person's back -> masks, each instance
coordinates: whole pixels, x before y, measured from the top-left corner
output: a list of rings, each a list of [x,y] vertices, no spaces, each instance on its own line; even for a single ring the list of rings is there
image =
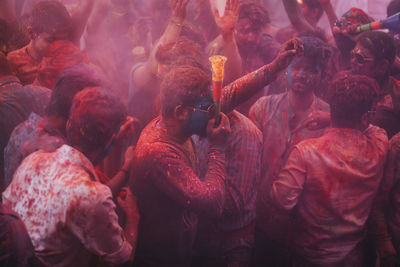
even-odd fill
[[[89,252],[84,247],[90,248],[95,244],[92,235],[101,233],[94,226],[98,218],[91,216],[96,214],[95,209],[89,209],[92,205],[99,208],[104,204],[111,204],[112,195],[108,187],[99,183],[92,164],[78,151],[68,146],[64,145],[54,152],[39,151],[32,154],[25,159],[15,173],[12,183],[3,194],[3,201],[8,207],[12,207],[21,217],[25,224],[32,239],[36,255],[47,266],[53,266],[57,264],[79,264],[79,266],[88,266]],[[105,241],[100,247],[106,252],[107,246]],[[85,236],[83,229],[89,230],[89,234]],[[93,226],[92,230],[85,228]]]
[[[365,76],[343,76],[332,83],[329,88],[332,126],[322,137],[305,140],[294,146],[286,163],[274,182],[271,191],[271,197],[275,205],[286,210],[293,210],[295,220],[293,236],[293,244],[297,257],[296,261],[320,265],[345,266],[363,266],[364,255],[363,246],[366,230],[366,223],[371,211],[383,174],[383,169],[388,148],[388,139],[384,130],[367,124],[367,115],[376,96],[378,86],[375,81]],[[377,230],[371,228],[371,233]]]
[[[11,134],[7,145],[4,149],[4,170],[5,186],[8,186],[12,179],[14,173],[24,158],[34,152],[41,149],[49,152],[53,152],[62,145],[66,143],[65,128],[74,95],[86,87],[98,86],[101,82],[96,72],[89,66],[85,64],[79,64],[65,68],[57,77],[56,84],[51,93],[51,97],[48,105],[43,105],[42,109],[46,111],[39,114],[32,112],[26,120],[15,127]]]
[[[313,262],[325,263],[342,259],[363,240],[365,232],[365,224],[370,212],[373,200],[377,191],[382,177],[383,169],[388,143],[384,130],[374,126],[371,126],[363,132],[353,129],[336,128],[328,129],[326,134],[320,138],[305,140],[295,147],[295,152],[302,165],[292,165],[288,161],[285,168],[294,167],[300,171],[307,170],[302,195],[297,203],[296,232],[296,243],[302,254],[309,255]]]
[[[119,98],[108,91],[97,87],[92,87],[79,92],[75,97],[71,109],[66,129],[68,143],[72,146],[63,145],[54,152],[49,152],[42,150],[33,153],[24,160],[14,174],[12,182],[2,194],[2,199],[4,204],[18,213],[25,224],[35,249],[35,254],[45,266],[88,266],[91,256],[98,256],[107,263],[116,265],[126,263],[132,259],[136,243],[138,216],[133,196],[128,189],[125,199],[117,198],[119,204],[126,215],[126,225],[124,231],[119,225],[111,191],[109,187],[100,183],[93,166],[101,161],[110,149],[110,145],[115,136],[126,117],[126,110]]]

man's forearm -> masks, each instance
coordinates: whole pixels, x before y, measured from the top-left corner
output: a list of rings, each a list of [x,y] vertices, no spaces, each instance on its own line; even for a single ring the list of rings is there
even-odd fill
[[[248,100],[260,90],[270,83],[275,80],[279,71],[275,63],[273,62],[260,68],[255,71],[248,74],[240,78],[223,88],[222,98],[221,105],[221,109],[226,115],[238,106]]]
[[[236,42],[233,32],[228,33],[230,34],[226,34],[222,36],[223,38],[224,54],[227,58],[226,68],[225,83],[226,84],[230,83],[239,78],[242,74],[242,61]]]
[[[288,16],[293,26],[298,32],[313,31],[314,29],[305,19],[303,13],[302,13],[298,4],[296,0],[283,0],[283,3]]]

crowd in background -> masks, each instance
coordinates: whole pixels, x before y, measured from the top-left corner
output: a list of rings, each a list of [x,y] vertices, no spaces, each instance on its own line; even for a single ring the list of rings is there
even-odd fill
[[[265,0],[0,0],[0,266],[158,266],[225,267],[292,266],[297,267],[400,266],[400,58],[400,33],[392,30],[357,31],[357,27],[400,13],[400,1]],[[208,57],[222,54],[226,59],[220,99],[216,99],[217,84],[212,80],[213,70]]]

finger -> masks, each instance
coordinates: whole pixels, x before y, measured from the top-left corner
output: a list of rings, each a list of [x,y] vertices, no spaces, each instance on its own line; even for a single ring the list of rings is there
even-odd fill
[[[240,9],[241,5],[239,2],[239,0],[235,0],[234,6],[233,10],[234,14],[239,14]]]
[[[225,114],[221,112],[220,114],[221,116],[221,124],[220,122],[221,127],[228,131],[230,131],[230,124],[229,119]]]
[[[175,10],[176,6],[177,0],[171,0],[170,3],[171,9]]]
[[[227,0],[226,3],[225,7],[225,11],[230,10],[232,10],[232,7],[231,0]]]
[[[282,58],[288,58],[293,57],[297,54],[297,50],[291,49],[293,50],[287,50],[281,53],[280,56]]]

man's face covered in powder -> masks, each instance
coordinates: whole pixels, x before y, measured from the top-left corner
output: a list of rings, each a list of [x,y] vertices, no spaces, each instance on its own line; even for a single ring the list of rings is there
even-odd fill
[[[259,26],[254,25],[249,19],[245,18],[244,19],[240,19],[237,24],[237,29],[236,40],[238,44],[238,46],[242,49],[256,49],[260,39],[262,28]]]
[[[209,120],[215,116],[215,111],[214,104],[211,98],[204,97],[197,102],[194,106],[184,127],[192,134],[198,135],[202,137],[206,137],[207,133],[207,127]]]
[[[315,62],[305,57],[301,57],[295,59],[288,68],[287,81],[288,89],[296,93],[302,94],[306,94],[312,92],[316,89],[320,82],[321,76],[321,70],[319,66],[316,66]]]
[[[353,74],[366,75],[366,76],[375,77],[376,75],[376,66],[375,61],[373,55],[370,50],[357,43],[355,47],[351,52],[351,67]]]

